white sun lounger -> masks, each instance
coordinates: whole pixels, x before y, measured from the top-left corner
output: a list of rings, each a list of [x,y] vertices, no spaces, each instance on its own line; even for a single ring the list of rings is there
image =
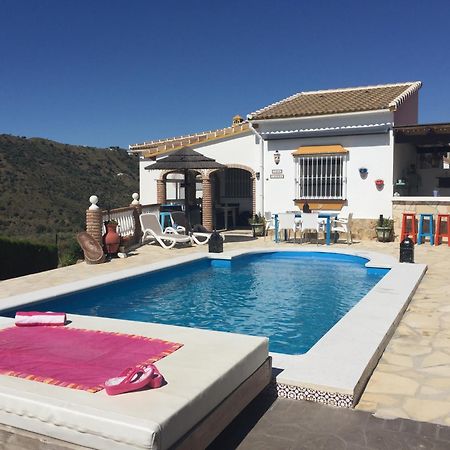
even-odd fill
[[[192,240],[190,236],[183,235],[172,233],[163,232],[159,221],[157,216],[150,213],[140,214],[140,221],[142,232],[143,232],[142,241],[143,242],[148,238],[156,240],[163,248],[168,249],[172,248],[178,243],[192,243]]]
[[[171,217],[172,227],[167,227],[165,230],[166,233],[173,233],[179,235],[190,235],[192,242],[198,245],[203,245],[209,242],[212,234],[213,233],[209,232],[189,231],[189,225],[186,220],[184,213],[179,211],[175,211],[171,213]],[[224,241],[225,239],[225,235],[221,235]]]

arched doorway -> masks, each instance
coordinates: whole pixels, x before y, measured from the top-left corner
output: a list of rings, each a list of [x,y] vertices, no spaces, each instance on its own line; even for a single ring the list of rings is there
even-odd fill
[[[254,214],[255,206],[255,177],[252,169],[242,166],[236,166],[228,165],[226,169],[213,172],[210,176],[211,184],[214,228],[221,229],[248,227],[248,219]]]
[[[191,222],[192,226],[200,222],[208,229],[225,229],[239,227],[247,228],[249,224],[248,219],[255,213],[256,199],[255,195],[256,187],[256,181],[255,172],[249,167],[238,165],[228,165],[226,169],[209,169],[189,170],[186,184],[183,178],[183,174],[177,171],[163,171],[157,185],[158,203],[180,204],[183,208],[188,200]]]

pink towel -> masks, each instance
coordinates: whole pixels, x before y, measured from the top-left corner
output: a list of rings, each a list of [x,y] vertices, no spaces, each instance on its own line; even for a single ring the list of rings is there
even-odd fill
[[[15,322],[16,326],[34,326],[47,325],[58,326],[65,325],[66,321],[66,314],[59,312],[45,312],[31,311],[29,312],[16,312],[15,318]]]
[[[56,326],[12,327],[0,329],[0,374],[22,378],[70,388],[96,392],[104,388],[104,382],[110,378],[117,377],[125,368],[134,367],[139,364],[150,364],[163,358],[180,348],[182,344],[136,335],[129,335],[120,333]]]

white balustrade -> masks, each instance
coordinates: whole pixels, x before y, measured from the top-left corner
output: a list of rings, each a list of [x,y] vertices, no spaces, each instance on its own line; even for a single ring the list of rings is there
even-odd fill
[[[121,237],[133,236],[134,232],[135,226],[133,214],[134,208],[129,209],[124,211],[116,212],[110,212],[110,219],[118,222],[118,231]]]
[[[133,206],[121,208],[115,209],[107,211],[103,211],[102,222],[103,220],[102,231],[102,235],[106,234],[106,229],[104,223],[111,219],[118,223],[117,231],[122,238],[134,236],[136,227],[134,212],[136,207]],[[159,204],[151,204],[149,205],[142,205],[142,213],[150,213],[159,214]],[[138,201],[138,198],[137,194],[133,194],[133,200]]]

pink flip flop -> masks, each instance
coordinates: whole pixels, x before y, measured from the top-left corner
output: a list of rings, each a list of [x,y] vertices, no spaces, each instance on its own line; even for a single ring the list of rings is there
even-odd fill
[[[105,385],[105,389],[108,395],[116,395],[141,389],[148,385],[152,388],[156,388],[161,386],[163,379],[161,375],[154,365],[140,365],[133,368],[127,368],[117,377],[106,380]]]
[[[164,381],[164,379],[163,377],[155,366],[153,366],[153,370],[154,368],[152,375],[150,376],[150,380],[148,384],[151,388],[160,388]]]

